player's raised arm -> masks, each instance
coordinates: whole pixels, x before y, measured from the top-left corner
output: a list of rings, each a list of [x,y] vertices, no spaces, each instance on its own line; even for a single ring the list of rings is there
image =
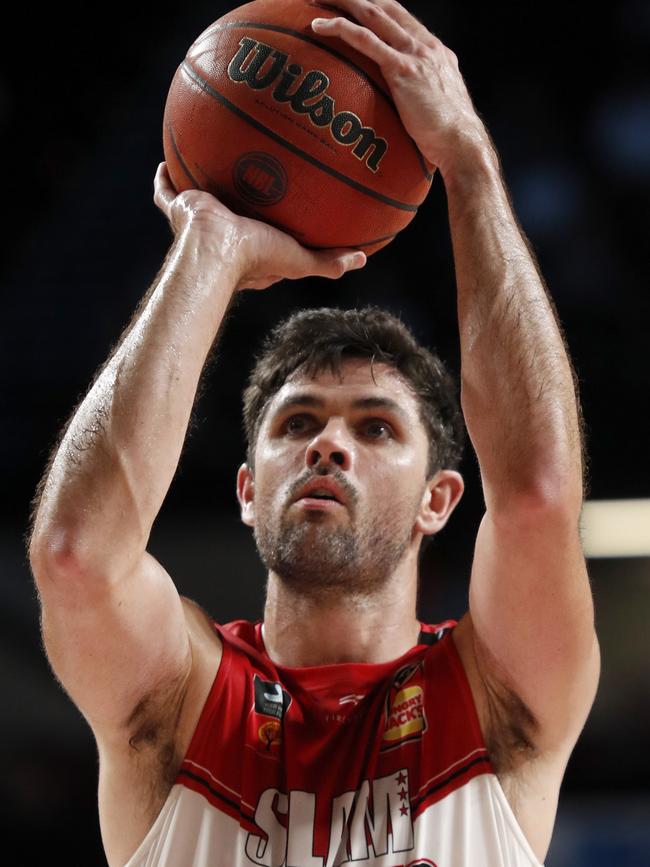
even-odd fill
[[[173,478],[181,452],[202,368],[234,293],[241,288],[264,288],[284,277],[292,278],[315,274],[334,278],[364,262],[366,256],[349,251],[310,252],[287,236],[263,224],[236,217],[209,194],[191,190],[176,197],[163,162],[155,179],[155,200],[170,222],[176,237],[159,276],[64,432],[36,494],[29,552],[42,606],[42,628],[48,655],[55,672],[96,732],[122,738],[142,700],[160,694],[168,708],[178,702],[191,665],[190,643],[180,598],[170,577],[146,550],[151,528]]]
[[[439,168],[446,187],[457,280],[461,355],[462,410],[479,462],[487,510],[478,535],[470,591],[470,625],[494,720],[500,720],[503,754],[513,761],[541,755],[553,756],[559,778],[591,706],[598,681],[599,657],[590,587],[578,529],[585,484],[581,416],[575,380],[556,311],[510,203],[494,145],[468,94],[455,54],[395,0],[331,0],[356,20],[343,17],[313,23],[317,34],[337,36],[378,62],[403,122],[425,157]]]

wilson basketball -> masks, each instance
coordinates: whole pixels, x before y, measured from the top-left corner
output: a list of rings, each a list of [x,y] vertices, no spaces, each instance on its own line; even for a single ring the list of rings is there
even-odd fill
[[[341,13],[305,0],[255,0],[229,12],[206,29],[190,47],[171,84],[164,113],[163,146],[169,173],[178,192],[198,188],[212,193],[234,212],[267,222],[294,236],[303,245],[315,248],[354,247],[371,254],[390,242],[412,219],[429,191],[435,167],[428,164],[404,129],[378,66],[341,40],[317,36],[310,26],[314,17],[333,17]]]

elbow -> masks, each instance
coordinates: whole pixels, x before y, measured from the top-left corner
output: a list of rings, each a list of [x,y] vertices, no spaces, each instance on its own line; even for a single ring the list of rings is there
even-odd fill
[[[584,498],[583,486],[580,480],[575,482],[554,472],[549,472],[526,480],[525,484],[508,485],[506,489],[501,485],[490,490],[489,486],[483,485],[488,510],[495,515],[503,514],[511,519],[517,515],[523,520],[536,520],[541,516],[573,517],[578,520],[583,506]]]
[[[54,583],[59,584],[63,581],[69,583],[83,580],[88,572],[86,560],[82,553],[82,548],[79,542],[69,531],[62,527],[52,527],[40,530],[32,536],[29,545],[29,560],[33,575],[37,585]]]
[[[135,544],[127,538],[123,538],[120,544],[114,544],[114,533],[107,534],[103,527],[101,532],[91,532],[92,528],[60,525],[41,528],[33,536],[29,545],[29,560],[35,582],[40,592],[51,591],[56,595],[72,593],[74,597],[88,598],[88,594],[102,594],[114,587],[130,574],[146,550],[146,545],[141,545],[139,537]]]
[[[582,484],[570,484],[565,481],[554,478],[548,478],[539,483],[529,497],[528,507],[534,515],[556,515],[559,519],[578,522],[583,507],[584,499]]]
[[[72,575],[79,571],[79,562],[77,553],[69,537],[62,531],[56,531],[42,532],[32,537],[29,547],[29,560],[33,575],[37,583],[47,580],[55,580],[56,575]]]
[[[494,520],[507,526],[537,526],[542,522],[546,524],[578,527],[583,503],[582,494],[549,489],[542,486],[527,490],[493,496],[485,495],[487,511],[491,514]]]

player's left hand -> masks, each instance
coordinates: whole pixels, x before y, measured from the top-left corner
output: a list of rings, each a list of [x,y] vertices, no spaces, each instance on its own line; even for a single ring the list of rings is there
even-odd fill
[[[460,71],[456,54],[395,0],[318,0],[319,5],[333,6],[350,14],[358,24],[343,17],[313,19],[312,28],[319,36],[336,36],[377,63],[388,85],[404,126],[425,157],[440,169],[443,176],[457,153],[460,141],[488,142],[489,138],[484,126],[477,114]]]

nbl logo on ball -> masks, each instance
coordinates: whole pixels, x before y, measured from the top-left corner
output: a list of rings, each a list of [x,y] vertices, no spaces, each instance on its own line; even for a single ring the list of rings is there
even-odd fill
[[[261,91],[276,84],[271,96],[277,103],[288,103],[295,114],[308,116],[314,126],[329,129],[334,139],[339,143],[353,148],[351,153],[373,172],[377,171],[381,161],[388,149],[388,141],[377,137],[373,129],[365,126],[357,115],[349,111],[336,112],[335,100],[326,92],[330,84],[330,78],[321,70],[308,71],[296,86],[296,82],[302,73],[302,67],[296,64],[286,65],[289,58],[288,54],[249,37],[243,37],[239,43],[239,49],[228,65],[228,76],[234,83],[246,83],[252,90]]]
[[[262,152],[248,152],[238,159],[233,169],[233,182],[237,191],[243,199],[254,205],[270,205],[279,203],[286,193],[287,185],[287,174],[280,161],[269,154]]]

